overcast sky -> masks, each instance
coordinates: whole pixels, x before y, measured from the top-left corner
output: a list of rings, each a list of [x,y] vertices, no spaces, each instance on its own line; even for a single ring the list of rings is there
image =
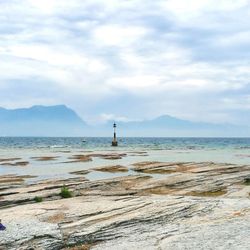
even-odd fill
[[[226,122],[245,124],[250,123],[250,1],[244,0],[95,0],[0,0],[0,106],[8,108],[27,107],[39,104],[44,105],[65,104],[77,111],[82,118],[90,122],[96,122],[108,119],[124,120],[147,119],[166,114],[195,121]]]

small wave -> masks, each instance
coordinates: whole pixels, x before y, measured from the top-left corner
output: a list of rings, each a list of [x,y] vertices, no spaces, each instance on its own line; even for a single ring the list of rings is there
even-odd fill
[[[71,146],[61,145],[51,145],[50,148],[69,148]]]
[[[241,146],[239,147],[235,147],[235,149],[250,149],[250,146]]]

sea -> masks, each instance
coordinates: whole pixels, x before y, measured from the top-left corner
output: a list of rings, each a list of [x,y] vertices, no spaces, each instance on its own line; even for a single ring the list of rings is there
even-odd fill
[[[82,170],[90,170],[96,167],[114,165],[123,165],[129,168],[135,163],[145,161],[184,162],[206,162],[227,163],[242,165],[250,164],[250,138],[152,138],[141,137],[135,138],[130,137],[126,138],[118,138],[118,147],[111,147],[112,138],[106,137],[41,137],[0,137],[0,171],[0,175],[30,175],[35,177],[27,179],[27,182],[33,182],[47,179],[68,178],[73,176],[70,172]],[[77,154],[88,154],[93,152],[106,153],[125,153],[128,155],[118,160],[107,160],[96,157],[91,162],[69,163],[70,157]],[[125,175],[138,174],[131,170],[127,173],[104,173],[92,171],[84,177],[88,179],[93,180],[116,177]],[[1,160],[9,158],[21,158],[17,161],[26,161],[30,163],[26,166],[16,166],[8,164]],[[52,161],[37,161],[35,157],[42,157],[44,156],[53,156],[58,157]],[[155,177],[161,177],[160,175]]]

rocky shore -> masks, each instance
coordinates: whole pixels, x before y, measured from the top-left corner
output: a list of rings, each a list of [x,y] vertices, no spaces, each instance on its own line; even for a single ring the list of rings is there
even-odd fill
[[[116,249],[122,250],[133,249],[239,249],[249,249],[250,241],[250,165],[219,164],[212,162],[153,162],[146,161],[124,166],[113,164],[109,166],[98,166],[92,169],[73,172],[76,177],[57,180],[46,180],[31,184],[27,184],[25,180],[34,176],[26,176],[4,175],[0,176],[0,218],[8,230],[0,231],[0,249],[91,249],[95,250]],[[87,179],[87,174],[92,171],[101,171],[109,173],[120,172],[127,173],[127,176],[91,181]],[[124,154],[114,155],[99,155],[91,153],[84,156],[75,154],[70,161],[90,161],[92,157],[101,157],[107,159],[117,159],[125,156]],[[69,199],[63,198],[60,194],[62,187],[68,188],[72,195]],[[56,160],[48,157],[35,159],[41,161]]]

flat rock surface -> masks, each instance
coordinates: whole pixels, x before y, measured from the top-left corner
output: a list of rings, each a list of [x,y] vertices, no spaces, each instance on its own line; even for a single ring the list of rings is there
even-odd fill
[[[141,162],[130,167],[138,173],[146,170],[150,171],[150,176],[145,173],[95,181],[89,181],[83,177],[40,182],[35,184],[26,184],[16,176],[6,176],[1,178],[2,182],[9,180],[4,184],[5,188],[0,191],[0,211],[2,222],[8,229],[0,232],[0,249],[93,249],[97,250],[114,249],[201,249],[249,249],[250,241],[250,198],[250,187],[249,183],[250,167],[245,165],[217,164],[211,162],[197,163],[177,163]],[[63,199],[59,195],[60,189],[65,186],[73,193],[73,198]],[[155,167],[162,177],[157,179],[151,174]],[[35,202],[34,197],[42,197],[43,201],[39,203]],[[11,184],[11,177],[14,183],[18,181],[18,185]],[[164,172],[159,172],[161,168]]]

